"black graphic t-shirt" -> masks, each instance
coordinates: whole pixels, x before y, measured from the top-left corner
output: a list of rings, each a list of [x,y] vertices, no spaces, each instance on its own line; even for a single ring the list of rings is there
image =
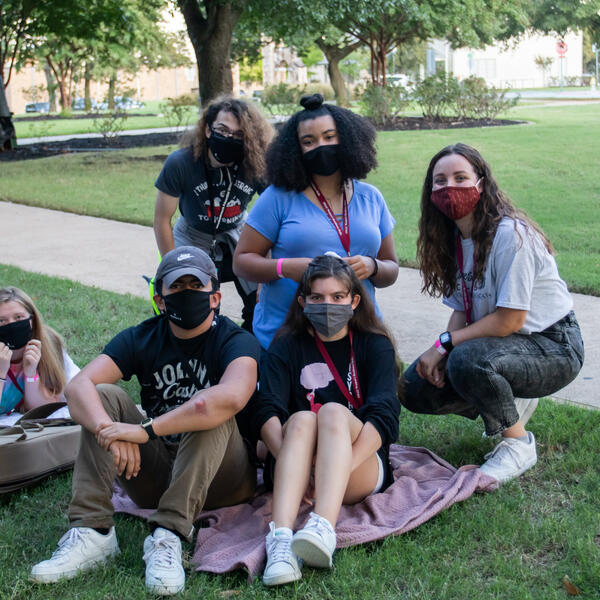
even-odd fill
[[[211,193],[214,201],[214,223],[219,222],[218,231],[224,231],[236,228],[242,223],[244,213],[255,192],[261,192],[264,188],[263,183],[247,181],[241,166],[214,168],[207,166],[202,158],[195,160],[191,146],[176,150],[168,156],[154,186],[164,193],[179,198],[179,210],[189,225],[203,232],[213,234],[213,217],[211,205]]]
[[[349,408],[362,423],[371,422],[380,435],[384,449],[397,440],[400,405],[397,393],[398,376],[393,345],[384,335],[354,333],[353,346],[356,359],[359,382],[363,398],[363,405],[355,411],[340,390],[320,353],[312,336],[307,332],[299,336],[286,335],[274,340],[261,364],[259,393],[255,407],[254,423],[257,433],[268,419],[276,415],[283,424],[292,413],[302,410],[317,410],[320,403],[339,402]],[[340,340],[324,344],[346,386],[353,393],[350,371],[350,342],[348,336]]]
[[[260,349],[257,339],[224,316],[216,316],[211,328],[203,334],[189,340],[183,340],[175,337],[170,330],[166,316],[159,315],[121,332],[110,341],[103,350],[116,364],[122,372],[124,380],[128,380],[135,374],[141,386],[141,405],[150,417],[156,417],[184,403],[199,391],[194,382],[183,367],[181,355],[185,356],[190,367],[199,380],[202,389],[218,384],[228,365],[237,358],[247,356],[258,361]]]

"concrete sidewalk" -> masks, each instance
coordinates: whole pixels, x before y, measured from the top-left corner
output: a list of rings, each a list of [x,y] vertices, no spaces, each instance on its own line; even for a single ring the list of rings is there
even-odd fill
[[[27,270],[70,279],[119,293],[129,293],[148,299],[148,288],[141,275],[154,275],[158,259],[152,228],[148,227],[4,202],[0,202],[0,238],[2,242],[2,262]],[[445,329],[450,312],[440,301],[420,294],[421,278],[417,270],[401,268],[399,278],[393,286],[377,291],[377,297],[386,323],[395,335],[400,355],[405,362],[411,362],[431,344],[437,334]],[[586,346],[586,363],[575,381],[556,394],[556,398],[588,407],[600,408],[600,388],[594,384],[600,381],[600,341],[594,324],[600,315],[600,298],[574,294],[575,308]],[[223,285],[223,313],[238,318],[241,313],[241,303],[232,283]],[[11,282],[0,282],[1,286]]]

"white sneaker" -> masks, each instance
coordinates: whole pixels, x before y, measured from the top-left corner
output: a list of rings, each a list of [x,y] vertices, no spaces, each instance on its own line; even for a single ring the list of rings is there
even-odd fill
[[[293,536],[292,545],[292,550],[296,556],[300,558],[309,566],[325,568],[331,568],[332,564],[332,556],[336,546],[336,535],[332,526],[328,520],[316,514],[311,512],[310,517],[304,528],[299,531]]]
[[[185,576],[181,557],[182,551],[180,538],[170,531],[158,526],[153,533],[144,540],[144,552],[143,559],[146,563],[145,580],[147,590],[152,593],[160,595],[172,595],[184,590]]]
[[[292,582],[301,579],[302,575],[299,563],[291,548],[292,536],[293,534],[291,529],[285,527],[275,528],[273,521],[269,525],[270,530],[266,538],[267,563],[263,575],[263,583],[268,586],[278,585]]]
[[[104,535],[89,527],[72,527],[60,538],[57,548],[50,559],[40,562],[32,567],[30,578],[39,583],[52,583],[64,579],[70,579],[82,572],[104,563],[111,557],[120,554],[120,550],[118,544],[114,527],[110,528],[108,534]]]
[[[527,443],[516,438],[503,438],[501,442],[489,453],[485,455],[486,461],[480,468],[486,474],[496,479],[501,483],[517,477],[536,464],[537,460],[536,446],[534,436],[531,432],[527,432],[528,438]]]
[[[519,398],[515,397],[515,404],[519,417],[520,422],[524,427],[537,407],[538,406],[539,398]]]

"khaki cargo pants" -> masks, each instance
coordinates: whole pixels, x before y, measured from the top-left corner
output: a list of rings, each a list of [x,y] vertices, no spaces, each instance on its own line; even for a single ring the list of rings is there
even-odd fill
[[[134,478],[118,477],[120,485],[140,508],[157,509],[148,519],[155,525],[176,531],[186,539],[192,539],[194,519],[203,508],[210,509],[242,503],[252,496],[256,483],[256,473],[250,462],[235,420],[231,418],[223,424],[211,430],[183,433],[179,445],[167,445],[159,438],[140,445],[141,465],[139,474]],[[97,444],[94,434],[83,428],[80,448],[73,472],[72,498],[68,511],[70,526],[109,528],[113,525],[113,506],[111,501],[114,481],[117,476],[111,453],[104,450]],[[140,423],[142,418],[136,406],[126,393],[116,385],[97,385],[105,410],[114,421],[126,423]]]

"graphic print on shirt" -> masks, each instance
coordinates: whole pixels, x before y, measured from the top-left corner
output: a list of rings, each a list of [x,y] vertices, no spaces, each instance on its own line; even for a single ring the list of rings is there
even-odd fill
[[[229,222],[236,219],[242,213],[241,202],[236,196],[231,195],[227,201],[226,196],[227,190],[221,190],[216,198],[214,198],[214,207],[215,211],[214,216],[218,218],[221,214],[222,206],[224,206],[222,221]],[[208,219],[211,219],[213,215],[210,199],[206,199],[205,204],[206,214]]]
[[[207,367],[197,359],[190,359],[188,363],[191,369],[200,381],[202,387],[198,389],[182,367],[181,361],[166,364],[152,374],[152,383],[146,383],[142,386],[152,404],[148,408],[147,412],[152,416],[158,416],[182,404],[203,389],[210,387],[210,383],[207,373]]]
[[[334,378],[326,363],[319,362],[306,365],[301,371],[300,376],[300,385],[309,392],[305,395],[310,404],[310,408],[312,412],[317,413],[323,404],[315,402],[315,393],[317,389],[325,389]],[[352,378],[349,370],[345,382],[351,394],[352,392]],[[348,408],[352,411],[352,407],[348,404]]]

